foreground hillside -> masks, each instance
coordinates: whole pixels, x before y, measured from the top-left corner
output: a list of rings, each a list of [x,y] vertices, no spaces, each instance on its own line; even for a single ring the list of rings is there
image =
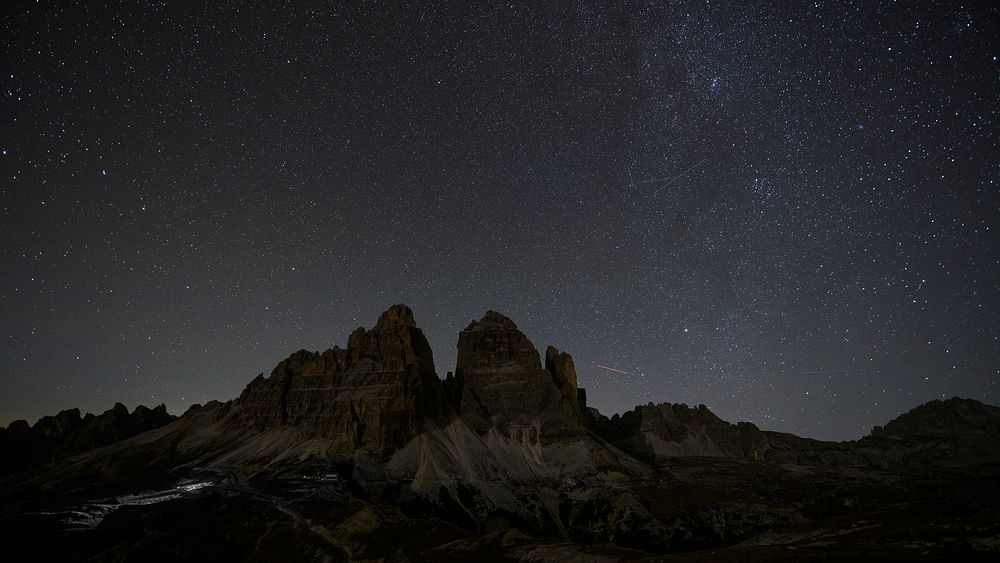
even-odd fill
[[[1,441],[7,474],[0,478],[0,529],[13,560],[370,560],[603,561],[658,559],[685,561],[751,560],[993,560],[1000,550],[1000,409],[969,400],[934,401],[905,414],[856,442],[820,442],[723,421],[702,405],[649,404],[609,419],[587,405],[570,356],[551,347],[542,355],[509,318],[491,311],[459,333],[455,374],[439,379],[430,349],[409,308],[399,305],[386,310],[371,330],[357,329],[342,348],[292,354],[271,372],[250,382],[238,399],[194,408],[177,420],[117,414],[123,432],[104,431],[102,441],[63,438],[80,429],[51,435],[17,424],[18,442]],[[44,453],[21,459],[19,451]]]

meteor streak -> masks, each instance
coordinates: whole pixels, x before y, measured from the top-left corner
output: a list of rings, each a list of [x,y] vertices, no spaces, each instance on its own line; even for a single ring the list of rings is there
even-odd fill
[[[709,159],[706,157],[681,173],[671,179],[665,184],[646,197],[654,197],[664,189],[672,184]],[[642,183],[651,183],[666,180],[669,178],[662,178],[658,179],[652,180]]]
[[[613,372],[619,373],[623,374],[628,375],[628,372],[618,369],[606,366],[600,364],[596,364],[596,367]]]

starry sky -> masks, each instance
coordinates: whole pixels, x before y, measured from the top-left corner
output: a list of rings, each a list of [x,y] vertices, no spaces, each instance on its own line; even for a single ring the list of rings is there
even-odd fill
[[[99,413],[114,404],[165,404],[176,414],[194,403],[235,398],[247,382],[295,350],[343,346],[354,327],[371,325],[393,303],[408,303],[433,347],[440,377],[453,368],[458,331],[491,308],[506,313],[543,350],[549,343],[572,354],[591,405],[610,415],[653,400],[706,405],[725,419],[822,439],[854,439],[925,400],[958,395],[1000,404],[1000,45],[1000,9],[987,3],[801,2],[744,4],[728,2],[423,3],[297,3],[61,2],[10,0],[0,5],[0,425],[72,407]]]

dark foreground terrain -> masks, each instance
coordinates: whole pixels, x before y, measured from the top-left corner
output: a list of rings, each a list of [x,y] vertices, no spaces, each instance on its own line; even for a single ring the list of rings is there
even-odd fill
[[[631,488],[642,507],[667,528],[659,543],[647,535],[601,537],[588,533],[596,521],[620,517],[610,505],[565,506],[574,513],[567,537],[514,528],[487,530],[466,525],[445,507],[369,499],[336,474],[248,479],[243,475],[195,470],[114,485],[99,484],[67,492],[5,501],[2,519],[5,560],[85,560],[110,561],[191,560],[244,561],[313,560],[319,561],[376,560],[492,561],[535,560],[801,561],[805,560],[936,561],[996,560],[1000,547],[1000,486],[995,478],[955,474],[885,474],[708,458],[680,458]]]
[[[996,561],[1000,555],[1000,408],[955,398],[923,404],[855,442],[819,442],[723,421],[704,407],[652,403],[611,419],[586,406],[586,394],[578,388],[571,357],[550,347],[543,358],[509,319],[492,311],[460,333],[456,372],[442,381],[435,374],[430,351],[408,308],[397,306],[384,313],[372,330],[356,330],[345,349],[294,353],[268,376],[255,378],[237,400],[194,408],[182,417],[131,415],[118,406],[101,417],[81,418],[78,412],[44,419],[33,428],[18,422],[0,432],[0,531],[3,561],[657,561]]]

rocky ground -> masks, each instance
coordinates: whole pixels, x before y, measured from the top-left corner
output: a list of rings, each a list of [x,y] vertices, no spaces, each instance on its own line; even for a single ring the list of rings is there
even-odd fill
[[[921,405],[856,442],[824,442],[760,430],[751,423],[729,424],[703,406],[652,403],[609,418],[587,407],[569,355],[549,347],[543,357],[510,319],[491,311],[460,333],[456,373],[439,380],[427,344],[408,307],[394,306],[369,330],[355,330],[344,349],[294,353],[265,377],[254,378],[237,400],[194,408],[176,421],[162,410],[137,409],[132,415],[118,407],[99,417],[82,417],[76,412],[44,419],[34,427],[15,422],[0,437],[0,537],[3,561],[146,561],[155,560],[288,561],[610,561],[997,560],[1000,544],[1000,408],[955,398]]]
[[[584,483],[563,484],[559,496],[566,535],[513,527],[483,528],[455,515],[446,503],[394,502],[369,497],[348,477],[331,473],[250,478],[237,474],[201,470],[84,488],[65,492],[5,498],[0,516],[7,560],[80,560],[113,561],[185,560],[256,561],[292,560],[485,561],[614,561],[635,560],[702,561],[840,560],[907,561],[995,560],[1000,548],[1000,486],[993,477],[955,474],[890,474],[710,458],[678,458],[632,486],[609,495]]]

